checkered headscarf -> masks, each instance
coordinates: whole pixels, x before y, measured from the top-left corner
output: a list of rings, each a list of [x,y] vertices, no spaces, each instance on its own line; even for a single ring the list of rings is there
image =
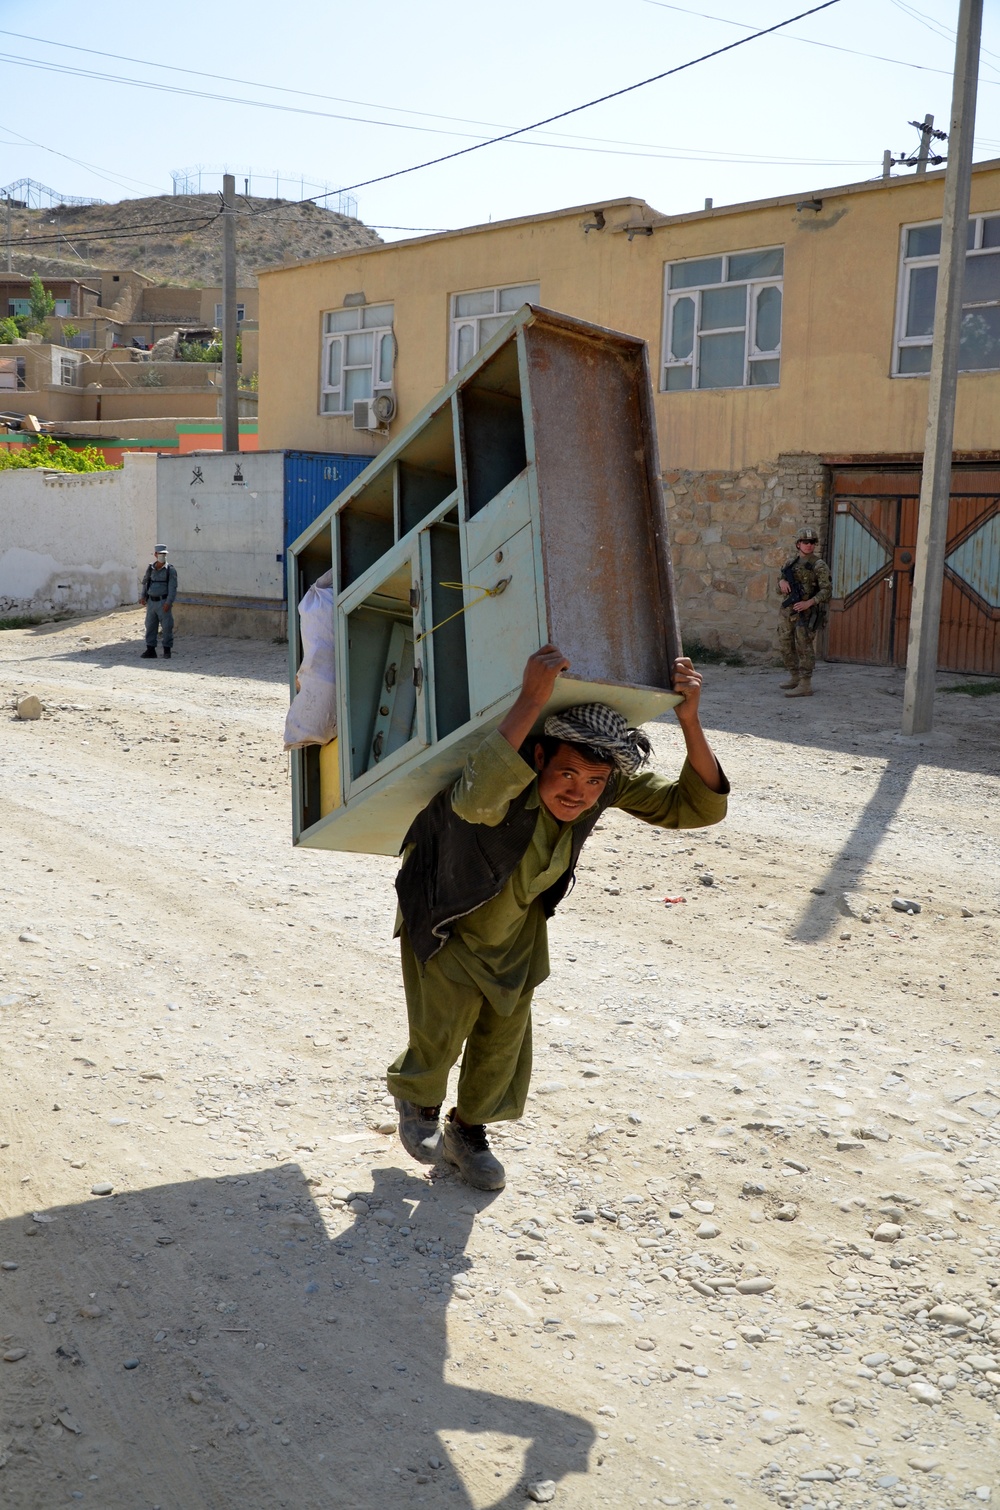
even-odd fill
[[[599,703],[573,706],[547,718],[544,725],[544,734],[570,743],[586,745],[609,758],[618,770],[626,775],[634,775],[651,755],[650,740],[641,730],[629,727],[624,717],[609,706]]]

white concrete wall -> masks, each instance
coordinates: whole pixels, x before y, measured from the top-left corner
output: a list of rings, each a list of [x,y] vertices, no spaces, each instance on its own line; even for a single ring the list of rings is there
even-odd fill
[[[65,609],[94,613],[138,600],[141,576],[156,544],[156,455],[126,454],[124,468],[103,473],[75,474],[32,469],[0,470],[0,614],[42,613]]]
[[[205,595],[272,601],[279,607],[285,596],[284,537],[284,458],[282,452],[245,452],[237,456],[225,453],[159,457],[157,464],[157,538],[167,545],[178,574],[178,597]]]

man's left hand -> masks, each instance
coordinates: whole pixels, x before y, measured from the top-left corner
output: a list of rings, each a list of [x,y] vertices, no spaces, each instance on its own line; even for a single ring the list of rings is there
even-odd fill
[[[680,722],[697,721],[703,679],[701,673],[695,669],[690,658],[680,657],[675,660],[673,667],[673,690],[683,696],[683,701],[675,707],[675,713]]]
[[[794,611],[799,613],[810,610],[815,604],[815,599],[800,601],[792,605]]]

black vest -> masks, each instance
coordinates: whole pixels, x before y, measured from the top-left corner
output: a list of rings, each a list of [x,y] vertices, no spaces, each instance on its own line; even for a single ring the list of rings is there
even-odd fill
[[[538,816],[537,808],[526,806],[533,784],[511,802],[504,818],[497,826],[465,822],[451,808],[451,786],[438,794],[414,820],[403,841],[401,852],[412,846],[396,878],[396,891],[409,940],[418,959],[424,964],[449,941],[452,924],[497,896],[514,872],[530,844]],[[619,788],[619,776],[614,770],[597,804],[573,825],[570,861],[566,871],[539,897],[546,917],[551,917],[572,885],[581,848],[603,812],[613,801]]]

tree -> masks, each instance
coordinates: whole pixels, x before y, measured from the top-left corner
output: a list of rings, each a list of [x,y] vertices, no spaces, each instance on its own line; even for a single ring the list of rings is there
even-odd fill
[[[0,320],[0,345],[5,345],[12,344],[19,338],[21,333],[15,320],[13,317],[6,317]]]
[[[45,323],[55,310],[55,297],[44,287],[41,277],[36,273],[32,274],[29,290],[30,318],[30,328],[35,331],[44,332]]]

